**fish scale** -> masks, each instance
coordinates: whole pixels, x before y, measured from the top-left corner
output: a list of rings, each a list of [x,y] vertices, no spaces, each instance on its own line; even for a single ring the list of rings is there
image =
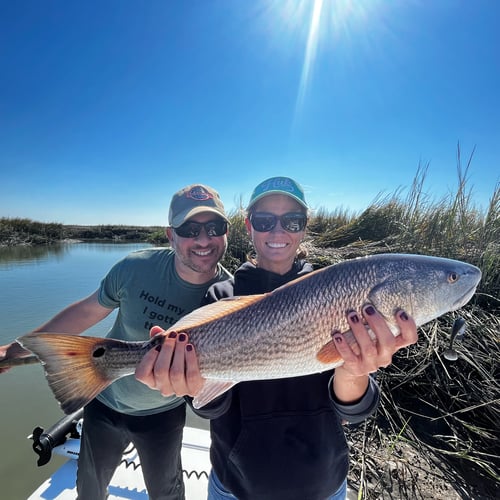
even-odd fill
[[[429,256],[405,254],[381,254],[342,262],[310,273],[267,294],[230,298],[202,307],[185,316],[166,332],[186,332],[197,353],[201,372],[206,379],[204,387],[194,400],[194,407],[201,407],[240,381],[294,377],[328,370],[343,363],[332,339],[333,330],[341,331],[349,344],[355,342],[345,315],[351,309],[359,311],[369,301],[384,317],[395,336],[399,334],[393,314],[400,308],[412,316],[418,326],[465,305],[472,297],[481,278],[481,271],[476,267],[461,261]],[[63,334],[37,333],[22,337],[17,341],[35,353],[44,365],[48,382],[63,410],[69,413],[79,408],[119,377],[132,374],[145,353],[163,341],[164,336],[158,336],[147,342],[129,342],[100,338],[71,336]],[[82,354],[77,360],[75,353]]]

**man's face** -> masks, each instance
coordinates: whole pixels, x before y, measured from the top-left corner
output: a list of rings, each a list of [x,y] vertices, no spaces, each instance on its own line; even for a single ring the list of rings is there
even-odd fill
[[[176,253],[176,269],[180,276],[187,281],[195,283],[203,283],[213,278],[217,264],[224,254],[227,248],[227,233],[220,236],[209,236],[204,226],[197,237],[191,238],[183,237],[178,235],[173,228],[169,227],[167,230],[167,235],[170,241],[172,247]],[[187,221],[191,222],[204,223],[211,221],[219,221],[223,219],[212,212],[204,212],[194,216]]]

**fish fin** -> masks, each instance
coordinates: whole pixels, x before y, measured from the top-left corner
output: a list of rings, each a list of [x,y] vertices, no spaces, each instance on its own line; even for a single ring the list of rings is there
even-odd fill
[[[317,360],[325,364],[329,364],[336,363],[342,361],[342,359],[339,353],[336,348],[334,340],[331,340],[325,344],[318,352],[316,356]]]
[[[334,340],[332,339],[323,346],[318,352],[316,356],[317,360],[325,364],[340,363],[344,361],[336,348]],[[344,339],[351,347],[357,343],[352,330],[349,330],[342,332]],[[370,329],[369,334],[373,335]]]
[[[185,331],[203,324],[213,321],[250,305],[263,299],[268,294],[255,294],[257,295],[239,296],[225,298],[213,303],[201,307],[184,316],[166,331],[174,331],[178,332]]]
[[[59,402],[62,409],[66,414],[72,413],[86,404],[113,382],[115,378],[109,378],[93,364],[92,354],[97,343],[101,343],[106,339],[79,336],[66,334],[33,333],[20,337],[17,341],[36,355],[44,367],[47,381],[55,397]]]
[[[204,406],[233,387],[237,383],[232,381],[223,381],[219,380],[207,379],[203,387],[196,397],[193,400],[193,408],[198,409]]]

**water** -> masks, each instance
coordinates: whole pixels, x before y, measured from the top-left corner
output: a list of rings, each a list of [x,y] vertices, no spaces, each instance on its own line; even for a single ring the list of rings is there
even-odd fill
[[[99,285],[100,281],[114,263],[130,252],[149,246],[145,244],[126,244],[79,243],[35,248],[24,247],[0,248],[0,346],[37,327],[66,306],[94,292]],[[25,500],[33,490],[65,461],[59,457],[53,457],[50,463],[39,468],[36,464],[37,456],[31,448],[32,441],[26,438],[36,426],[47,428],[64,416],[46,383],[41,365],[29,365],[15,368],[0,376],[1,425],[0,430],[0,475],[3,479],[0,491],[0,497],[12,500]],[[84,333],[101,337],[108,331],[115,317],[115,313]],[[207,423],[189,414],[188,424],[207,429]]]

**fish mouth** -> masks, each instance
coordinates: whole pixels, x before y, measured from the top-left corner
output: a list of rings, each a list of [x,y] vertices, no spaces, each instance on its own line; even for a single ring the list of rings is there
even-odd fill
[[[477,283],[468,290],[453,304],[453,309],[451,310],[456,310],[462,307],[470,301],[472,297],[475,293],[477,287]]]

